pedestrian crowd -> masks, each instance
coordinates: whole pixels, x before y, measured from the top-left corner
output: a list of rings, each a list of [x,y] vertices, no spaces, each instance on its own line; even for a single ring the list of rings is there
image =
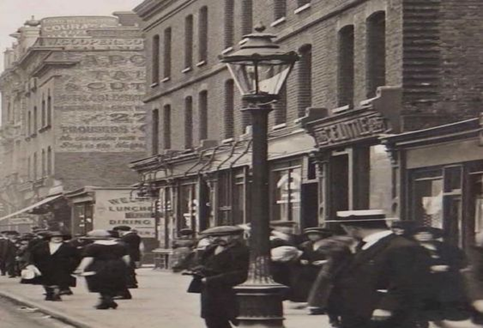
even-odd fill
[[[275,282],[289,287],[282,297],[295,307],[306,308],[309,315],[327,314],[331,327],[352,328],[422,328],[431,326],[454,328],[466,328],[483,327],[483,234],[477,236],[475,245],[466,253],[456,246],[444,241],[443,229],[421,226],[412,221],[391,221],[379,210],[338,211],[337,217],[327,222],[331,228],[313,227],[305,229],[302,234],[296,234],[294,222],[280,221],[271,222],[271,274]],[[175,244],[172,262],[174,270],[194,276],[187,292],[201,294],[201,314],[207,328],[227,328],[238,325],[236,296],[233,287],[244,282],[247,278],[249,263],[249,239],[245,238],[250,226],[219,226],[201,232],[199,238],[195,239],[192,231],[185,230]]]
[[[138,288],[135,270],[140,263],[142,246],[141,238],[136,231],[128,226],[116,226],[111,231],[103,230],[92,230],[84,236],[78,235],[73,238],[68,234],[57,231],[49,231],[34,227],[31,233],[20,234],[16,231],[1,231],[0,236],[0,265],[1,275],[11,278],[20,278],[20,283],[25,284],[42,285],[45,291],[45,301],[62,301],[62,297],[74,295],[71,288],[76,286],[77,277],[81,276],[85,277],[89,291],[100,295],[100,300],[95,309],[116,309],[118,305],[114,299],[133,299],[129,289]]]

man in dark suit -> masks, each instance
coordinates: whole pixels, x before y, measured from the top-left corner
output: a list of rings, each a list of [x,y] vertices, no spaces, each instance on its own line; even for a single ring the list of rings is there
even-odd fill
[[[193,270],[197,275],[202,276],[201,301],[201,317],[205,319],[206,328],[231,328],[230,322],[236,324],[237,310],[236,295],[233,287],[244,282],[247,278],[249,261],[249,249],[243,242],[242,237],[243,229],[235,226],[220,226],[205,230],[202,234],[212,238],[213,242],[204,252],[200,261],[201,265]]]
[[[347,234],[361,241],[356,248],[354,258],[344,268],[336,279],[333,292],[340,294],[340,308],[342,328],[412,328],[417,327],[417,317],[421,300],[425,292],[424,284],[429,275],[429,263],[426,253],[414,242],[403,237],[395,235],[387,226],[384,212],[380,210],[339,211],[337,219],[332,221],[339,222]]]

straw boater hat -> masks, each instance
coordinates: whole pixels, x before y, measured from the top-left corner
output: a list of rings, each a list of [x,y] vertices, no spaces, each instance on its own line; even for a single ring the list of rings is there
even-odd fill
[[[383,210],[377,209],[371,210],[356,210],[342,211],[338,211],[336,219],[332,220],[327,220],[324,222],[329,223],[333,222],[338,223],[355,223],[366,222],[389,221],[393,221],[398,219],[396,218],[387,218]]]

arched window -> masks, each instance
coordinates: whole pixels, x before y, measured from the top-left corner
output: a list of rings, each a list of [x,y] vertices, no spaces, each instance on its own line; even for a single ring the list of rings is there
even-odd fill
[[[47,175],[50,176],[53,172],[53,166],[52,150],[50,146],[49,145],[47,152]]]
[[[185,19],[185,68],[191,68],[193,64],[193,17],[192,15],[188,15]]]
[[[151,81],[154,85],[154,83],[159,83],[160,58],[159,54],[160,50],[160,39],[159,35],[154,35],[152,41],[152,70],[151,74],[152,78]]]
[[[199,53],[199,59],[198,57],[199,62],[207,61],[208,53],[208,8],[205,6],[200,9],[199,16],[199,29],[198,33],[199,39],[199,43],[198,47]]]
[[[46,124],[46,104],[45,99],[43,94],[42,96],[41,113],[41,125],[43,128]]]
[[[171,106],[169,105],[165,105],[163,111],[163,133],[164,149],[171,149]]]
[[[53,112],[52,103],[52,99],[49,90],[49,93],[47,99],[47,125],[50,126],[52,125],[52,118]]]
[[[276,125],[286,123],[287,117],[287,96],[286,85],[284,85],[280,92],[278,101],[275,104],[274,109],[275,123]]]
[[[242,21],[242,35],[244,35],[252,33],[253,25],[253,0],[244,0],[242,3],[242,17],[241,15]]]
[[[38,163],[37,152],[35,152],[33,158],[33,179],[34,181],[37,180],[38,167]]]
[[[298,63],[298,117],[305,117],[306,109],[312,105],[312,45],[304,45],[299,50],[301,57]]]
[[[42,149],[41,156],[41,176],[44,177],[46,176],[46,154],[44,149]]]
[[[353,105],[354,95],[354,25],[350,25],[343,28],[339,31],[339,47],[338,70],[338,105],[340,106]]]
[[[152,149],[152,155],[157,155],[159,152],[159,110],[157,109],[153,109],[152,112],[152,129],[151,133],[152,133],[151,137],[152,137],[151,143]]]
[[[189,96],[185,98],[185,102],[184,123],[184,134],[185,138],[184,139],[184,143],[185,149],[191,149],[193,146],[193,101],[191,96]]]
[[[378,87],[385,85],[386,61],[386,44],[385,40],[386,36],[386,27],[385,12],[377,12],[368,18],[366,23],[367,31],[366,45],[367,53],[367,68],[366,72],[367,90],[367,97],[371,98],[375,96]]]
[[[37,108],[38,107],[34,106],[33,113],[33,129],[32,133],[35,134],[37,133],[38,125],[38,113]]]
[[[164,78],[169,78],[171,75],[171,70],[172,56],[171,58],[172,52],[172,29],[170,28],[166,28],[164,32],[164,62],[163,64]]]
[[[225,100],[224,109],[225,107],[224,114],[224,138],[226,139],[234,137],[234,80],[229,80],[225,82]]]
[[[33,133],[31,133],[32,125],[31,112],[29,111],[27,115],[27,136],[29,136]]]
[[[234,8],[234,0],[225,0],[224,21],[224,41],[225,49],[228,48],[232,47],[234,44]]]
[[[208,138],[208,91],[204,90],[199,93],[199,141],[204,140]]]

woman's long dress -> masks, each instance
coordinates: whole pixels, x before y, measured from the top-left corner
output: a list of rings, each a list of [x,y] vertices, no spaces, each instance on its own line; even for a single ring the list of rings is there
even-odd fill
[[[122,257],[128,254],[127,248],[120,244],[104,244],[94,243],[85,247],[84,252],[84,257],[91,257],[95,260],[86,268],[85,272],[94,272],[95,274],[86,276],[87,285],[90,292],[96,292],[113,296],[127,288],[127,266]]]

